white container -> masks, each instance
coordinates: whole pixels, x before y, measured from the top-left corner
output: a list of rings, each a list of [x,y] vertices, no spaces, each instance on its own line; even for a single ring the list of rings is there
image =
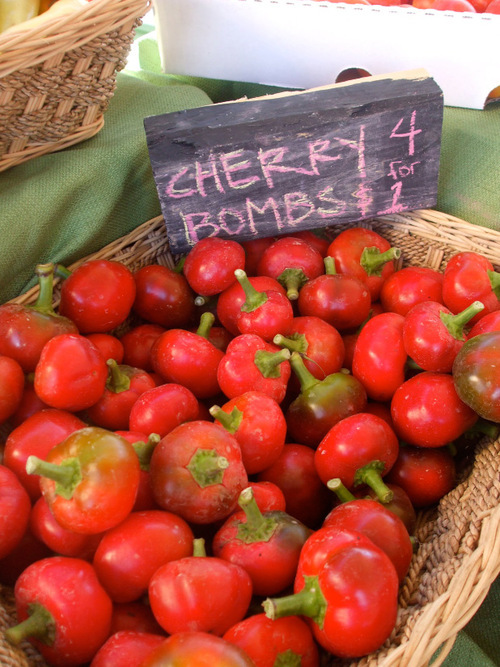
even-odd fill
[[[350,68],[361,68],[374,75],[424,67],[443,90],[445,105],[478,109],[482,109],[490,92],[500,84],[500,15],[421,10],[408,7],[395,7],[337,4],[307,0],[154,0],[162,67],[168,73],[274,85],[288,88],[305,89],[335,83],[339,74]]]

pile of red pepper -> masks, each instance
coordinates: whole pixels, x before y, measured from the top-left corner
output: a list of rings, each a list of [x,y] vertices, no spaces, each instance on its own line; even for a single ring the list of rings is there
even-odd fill
[[[0,583],[14,588],[19,623],[5,633],[14,645],[28,638],[53,667],[153,667],[169,664],[234,666],[319,665],[323,653],[354,659],[375,651],[391,637],[398,611],[398,590],[410,567],[417,510],[433,505],[455,485],[458,468],[470,460],[476,434],[498,435],[500,419],[500,276],[487,258],[473,251],[455,253],[442,272],[412,265],[396,269],[401,252],[375,231],[359,227],[346,229],[329,240],[311,232],[244,242],[212,237],[201,240],[175,268],[149,264],[133,272],[119,262],[102,259],[88,260],[73,271],[50,264],[36,266],[40,290],[37,302],[29,306],[11,303],[0,306],[0,421],[6,434],[0,471]],[[52,306],[54,276],[63,278],[58,312]]]

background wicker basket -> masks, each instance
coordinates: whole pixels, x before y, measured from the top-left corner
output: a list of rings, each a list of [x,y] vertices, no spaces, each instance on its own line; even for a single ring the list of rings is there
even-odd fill
[[[29,21],[24,24],[21,32],[10,30],[0,35],[0,172],[40,155],[59,150],[89,138],[96,134],[103,126],[103,115],[115,90],[116,75],[125,65],[137,25],[151,6],[151,0],[92,0],[69,14],[55,16],[41,24],[34,22],[32,29]]]
[[[350,664],[362,667],[421,667],[427,664],[439,649],[439,654],[432,663],[439,666],[449,652],[457,635],[478,609],[500,571],[500,441],[483,437],[477,444],[473,464],[461,472],[459,483],[440,503],[438,507],[420,515],[416,535],[419,546],[400,592],[400,611],[394,633],[377,653]],[[472,250],[482,253],[491,260],[496,269],[500,269],[500,232],[476,226],[432,210],[422,210],[372,220],[362,224],[376,230],[402,249],[401,263],[427,266],[442,270],[449,257],[459,251]],[[173,266],[176,259],[169,252],[164,222],[161,216],[142,224],[131,233],[90,256],[119,260],[134,270],[151,262]],[[44,665],[31,648],[12,649],[0,634],[0,665]],[[0,587],[0,630],[16,621],[12,606],[12,590]],[[37,291],[36,287],[15,300],[19,303],[33,302]],[[329,665],[345,665],[349,664],[330,657],[327,661]],[[331,229],[334,234],[351,224]],[[69,268],[74,268],[88,258],[83,258]]]

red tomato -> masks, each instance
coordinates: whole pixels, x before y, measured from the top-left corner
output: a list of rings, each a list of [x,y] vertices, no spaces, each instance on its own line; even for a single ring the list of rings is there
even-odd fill
[[[161,634],[157,634],[146,632],[132,630],[123,630],[112,634],[100,648],[94,656],[89,667],[136,667],[142,664],[144,660],[148,658],[154,650],[164,642],[165,636]]]
[[[242,649],[218,636],[209,633],[192,631],[172,634],[142,663],[141,667],[164,667],[169,664],[189,665],[189,667],[206,667],[210,665],[221,667],[255,667],[253,661]]]
[[[17,614],[20,624],[5,631],[11,641],[17,644],[25,638],[29,639],[49,663],[55,667],[65,667],[69,664],[81,664],[89,662],[108,637],[111,620],[112,602],[100,584],[91,565],[84,560],[59,556],[54,556],[35,562],[23,571],[17,582],[14,590]],[[21,622],[28,618],[38,617],[46,629],[35,637],[28,628],[26,637]],[[47,624],[47,612],[51,615],[54,622]],[[51,642],[50,632],[55,633]]]
[[[189,325],[195,315],[195,295],[182,274],[168,267],[161,265],[151,264],[140,268],[133,274],[136,286],[136,295],[132,311],[148,323],[158,325],[165,328],[178,327],[185,327]]]
[[[183,268],[184,275],[191,288],[198,294],[204,296],[212,296],[218,294],[230,286],[235,280],[234,271],[238,269],[244,269],[245,261],[245,252],[241,244],[235,241],[218,237],[208,237],[201,240],[193,246],[186,256]]]
[[[76,334],[63,334],[50,339],[44,347],[35,370],[34,385],[36,393],[45,403],[54,408],[75,412],[83,410],[97,402],[104,392],[108,373],[108,369],[105,361],[96,346],[84,336]]]
[[[107,531],[100,542],[94,555],[93,564],[101,583],[114,602],[122,603],[137,600],[146,593],[152,576],[159,567],[170,561],[186,557],[191,555],[194,536],[190,527],[181,517],[163,510],[151,510],[140,512],[132,512],[123,522]]]
[[[304,620],[298,616],[290,616],[274,620],[269,619],[263,612],[248,617],[233,626],[223,635],[224,639],[242,648],[253,660],[257,667],[273,667],[284,661],[294,662],[301,667],[319,667],[319,652],[310,628]]]
[[[216,557],[208,557],[204,552],[204,539],[197,539],[195,543],[193,555],[170,561],[159,567],[152,575],[148,591],[148,595],[153,613],[160,624],[168,634],[190,631],[209,632],[220,637],[235,623],[240,621],[247,613],[252,597],[252,582],[250,576],[243,567]]]
[[[68,275],[62,283],[59,310],[60,314],[69,318],[76,324],[80,333],[106,333],[123,323],[130,313],[136,294],[136,288],[132,273],[125,265],[115,261],[102,259],[86,261]]]
[[[455,388],[452,374],[426,372],[422,372],[404,382],[395,392],[391,402],[391,413],[395,430],[401,440],[409,444],[425,447],[441,447],[451,442],[460,436],[477,421],[478,415],[460,399]]]
[[[10,554],[21,541],[27,529],[31,510],[31,503],[29,495],[14,473],[8,468],[0,464],[0,560]]]
[[[219,425],[201,420],[196,420],[179,425],[167,434],[154,449],[150,465],[151,482],[155,498],[160,507],[178,514],[186,520],[196,524],[206,524],[223,519],[229,515],[237,505],[239,494],[249,481],[243,465],[240,448],[236,438]]]
[[[0,356],[0,425],[14,414],[20,405],[24,391],[25,383],[25,378],[23,370],[20,364],[12,358],[4,356]]]
[[[72,433],[84,427],[85,423],[75,415],[66,411],[49,408],[39,411],[29,417],[12,431],[7,438],[4,450],[4,464],[14,472],[28,492],[32,500],[36,500],[41,494],[39,478],[26,472],[26,463],[29,456],[34,455],[44,460],[50,450]]]

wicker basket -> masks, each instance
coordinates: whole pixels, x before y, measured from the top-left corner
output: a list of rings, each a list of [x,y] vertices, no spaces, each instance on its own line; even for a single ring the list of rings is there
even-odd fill
[[[29,21],[23,24],[23,31],[17,32],[12,29],[0,35],[0,172],[37,156],[60,150],[94,136],[103,126],[103,115],[115,90],[116,73],[124,67],[134,36],[134,31],[151,5],[151,0],[92,0],[69,14],[56,15],[42,24],[35,22],[32,29]]]
[[[476,454],[473,466],[462,473],[461,482],[440,502],[439,507],[420,515],[416,534],[419,546],[400,592],[400,611],[394,632],[384,646],[376,653],[353,663],[358,667],[421,667],[427,664],[439,648],[439,655],[432,664],[440,665],[451,648],[458,632],[464,627],[478,609],[500,571],[500,441],[484,438],[476,445]],[[496,269],[500,269],[500,233],[430,210],[423,210],[376,219],[362,224],[381,233],[394,245],[402,248],[402,264],[423,265],[442,270],[448,258],[458,251],[471,250],[480,252],[492,261]],[[152,262],[173,266],[176,259],[169,254],[163,218],[160,216],[140,226],[130,234],[107,246],[91,257],[118,259],[133,270]],[[13,649],[0,637],[0,665],[42,665],[31,649],[29,654],[20,649]],[[12,591],[4,587],[1,591],[0,628],[13,622]],[[32,302],[36,294],[36,287],[14,301],[23,303]],[[332,665],[347,664],[330,657],[327,662]],[[351,225],[343,225],[332,229],[333,234]],[[88,258],[82,258],[72,269]]]

